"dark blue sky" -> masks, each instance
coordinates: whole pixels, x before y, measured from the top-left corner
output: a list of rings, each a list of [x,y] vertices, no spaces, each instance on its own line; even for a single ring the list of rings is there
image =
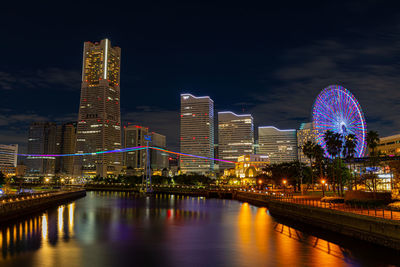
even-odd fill
[[[2,35],[0,69],[0,143],[18,143],[24,146],[27,141],[27,130],[30,122],[36,120],[75,120],[78,113],[83,42],[109,38],[113,44],[122,48],[121,101],[122,120],[144,125],[167,136],[167,143],[175,150],[178,146],[179,118],[179,94],[189,92],[196,95],[211,95],[217,111],[229,110],[254,114],[257,125],[274,125],[280,128],[298,128],[300,123],[309,120],[313,102],[319,91],[331,84],[340,84],[350,90],[358,99],[366,115],[368,127],[378,131],[382,136],[399,133],[400,120],[399,61],[400,37],[400,9],[391,1],[280,1],[274,4],[264,1],[257,3],[245,1],[213,3],[188,1],[181,3],[173,2],[131,1],[127,4],[111,1],[62,5],[57,1],[48,2],[38,1],[1,7],[0,22]]]

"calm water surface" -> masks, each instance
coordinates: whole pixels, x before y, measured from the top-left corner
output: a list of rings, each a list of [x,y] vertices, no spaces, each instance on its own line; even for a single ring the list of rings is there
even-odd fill
[[[280,222],[269,215],[268,210],[237,201],[160,195],[150,198],[141,198],[129,193],[89,192],[86,197],[14,223],[1,226],[0,237],[1,254],[0,267],[17,266],[36,266],[53,267],[94,266],[98,267],[113,266],[395,266],[400,263],[400,256],[395,253],[360,242],[343,239],[328,233],[321,233]]]

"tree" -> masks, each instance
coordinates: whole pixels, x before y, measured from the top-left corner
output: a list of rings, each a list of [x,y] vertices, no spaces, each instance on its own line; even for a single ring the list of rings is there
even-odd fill
[[[0,171],[0,185],[4,185],[6,183],[6,179],[3,173]]]
[[[375,150],[378,145],[380,138],[379,140],[379,135],[377,131],[370,130],[367,134],[367,145],[369,149],[369,156],[371,157],[376,156],[376,150]]]
[[[307,141],[303,146],[302,149],[303,153],[310,161],[311,174],[311,178],[312,190],[314,190],[314,186],[313,171],[313,167],[312,160],[314,157],[314,148],[315,144],[311,141]]]
[[[316,165],[320,171],[320,177],[321,179],[324,175],[323,176],[324,158],[324,154],[325,152],[321,145],[317,144],[315,144],[313,148],[313,154],[315,159]]]
[[[332,177],[333,191],[336,192],[336,181],[339,185],[340,183],[342,194],[343,192],[343,183],[341,177],[339,175],[335,181],[335,169],[338,169],[340,163],[340,159],[342,152],[343,143],[342,139],[343,139],[342,135],[339,133],[335,133],[329,130],[325,132],[324,137],[328,154],[331,156],[332,160],[332,165],[331,163],[332,171]],[[340,175],[340,172],[336,173]],[[336,165],[335,167],[335,163],[336,161]]]
[[[355,155],[356,151],[355,149],[357,145],[357,140],[354,134],[350,134],[345,137],[345,142],[343,150],[344,157],[348,160],[350,166],[351,174],[352,172],[352,168],[351,168]],[[356,177],[354,174],[354,187],[356,191],[357,189],[357,184]]]
[[[372,167],[370,172],[369,175],[365,175],[364,181],[365,180],[371,180],[372,184],[372,190],[375,194],[376,193],[377,181],[377,176],[373,174],[373,171],[378,164],[379,153],[377,153],[376,149],[379,143],[379,135],[377,131],[370,130],[367,134],[366,140],[369,151],[369,163],[370,167]]]

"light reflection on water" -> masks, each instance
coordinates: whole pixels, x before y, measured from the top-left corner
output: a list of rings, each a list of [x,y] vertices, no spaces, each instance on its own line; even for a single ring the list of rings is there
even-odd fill
[[[0,266],[57,266],[132,266],[133,264],[151,266],[298,266],[388,266],[399,261],[394,254],[361,242],[347,241],[340,245],[331,242],[328,234],[320,238],[278,221],[271,217],[266,209],[235,201],[212,199],[196,197],[157,195],[151,198],[140,198],[131,193],[89,192],[87,197],[7,225],[0,226],[0,246],[2,254],[0,258]]]

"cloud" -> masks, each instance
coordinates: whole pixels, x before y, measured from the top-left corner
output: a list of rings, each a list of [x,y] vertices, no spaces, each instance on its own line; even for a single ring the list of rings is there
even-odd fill
[[[400,42],[397,37],[390,41],[392,45],[388,47],[386,42],[369,45],[362,43],[354,43],[348,44],[330,40],[320,41],[308,46],[300,47],[290,50],[283,56],[282,67],[272,74],[272,79],[278,84],[274,89],[263,95],[253,95],[253,99],[259,103],[251,110],[259,124],[273,124],[280,127],[297,128],[299,123],[310,120],[313,102],[320,91],[331,84],[339,84],[350,90],[359,101],[366,117],[368,128],[376,130],[383,135],[394,134],[400,132],[400,87],[399,64],[393,61],[393,56],[399,53]]]
[[[52,88],[57,87],[55,88],[62,90],[80,90],[80,74],[78,71],[59,69],[61,68],[47,68],[45,69],[40,69],[33,71],[20,71],[15,73],[11,73],[0,71],[0,89],[5,90],[25,89],[26,88],[30,89],[37,88],[35,89]]]

